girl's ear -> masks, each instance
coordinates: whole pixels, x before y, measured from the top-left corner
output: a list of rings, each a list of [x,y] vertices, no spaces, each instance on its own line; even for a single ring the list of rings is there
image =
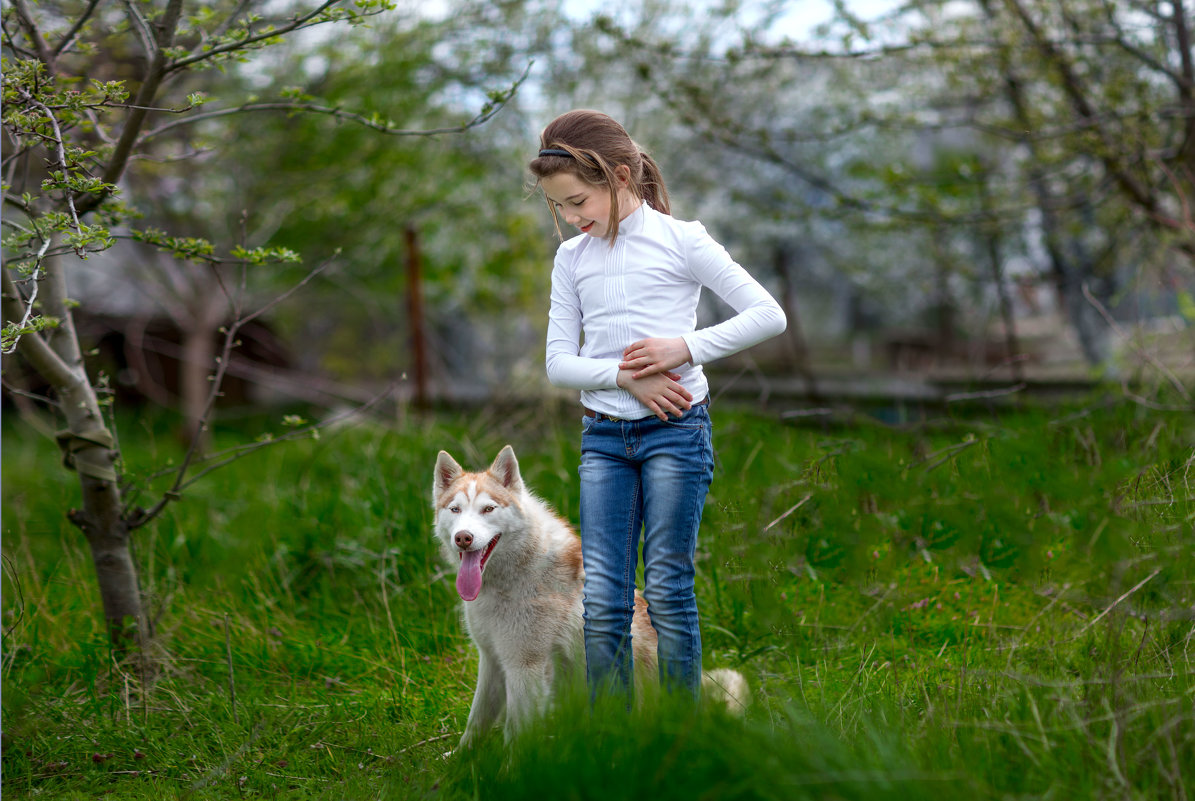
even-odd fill
[[[614,174],[619,184],[619,188],[629,188],[631,183],[631,171],[629,165],[621,164],[614,168]]]

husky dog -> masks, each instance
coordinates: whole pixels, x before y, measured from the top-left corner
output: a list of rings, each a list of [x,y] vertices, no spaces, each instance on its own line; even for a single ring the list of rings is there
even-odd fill
[[[464,623],[479,652],[478,680],[461,747],[490,729],[504,713],[504,734],[508,739],[543,710],[559,685],[558,678],[584,666],[582,597],[584,577],[580,539],[564,521],[524,486],[513,449],[507,444],[486,472],[466,472],[447,452],[440,451],[435,465],[433,493],[436,535],[449,562],[458,567],[456,588],[464,603]],[[637,594],[631,630],[636,690],[657,679],[656,634],[649,619],[646,601]],[[733,710],[742,710],[748,697],[745,679],[732,669],[705,673],[703,684],[706,693],[718,696]]]

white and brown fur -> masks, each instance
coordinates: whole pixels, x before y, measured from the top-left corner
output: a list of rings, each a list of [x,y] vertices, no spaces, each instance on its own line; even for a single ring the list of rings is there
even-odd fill
[[[447,453],[441,450],[436,461],[433,490],[436,535],[448,560],[456,568],[464,551],[493,548],[482,569],[482,586],[475,600],[463,602],[465,626],[480,653],[477,685],[461,745],[466,746],[505,716],[504,733],[508,739],[542,711],[559,685],[560,675],[584,669],[582,600],[584,575],[580,540],[569,525],[524,486],[513,449],[507,444],[484,473],[467,472]],[[637,594],[632,626],[632,641],[637,695],[646,682],[658,680],[655,631],[651,625],[645,600]],[[705,674],[705,691],[713,690],[733,709],[741,709],[748,698],[745,679],[733,670],[719,670]]]

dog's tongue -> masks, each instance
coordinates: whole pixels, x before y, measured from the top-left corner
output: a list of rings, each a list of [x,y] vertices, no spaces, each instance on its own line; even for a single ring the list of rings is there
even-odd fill
[[[478,597],[482,584],[481,562],[484,550],[478,549],[461,553],[461,560],[456,583],[457,590],[461,598],[466,601],[473,601]]]

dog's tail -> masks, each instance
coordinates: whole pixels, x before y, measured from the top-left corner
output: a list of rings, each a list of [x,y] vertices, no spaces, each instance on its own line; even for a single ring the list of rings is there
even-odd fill
[[[744,676],[736,670],[723,668],[703,672],[703,693],[706,698],[723,703],[731,713],[740,715],[744,713],[751,700],[750,688]]]

